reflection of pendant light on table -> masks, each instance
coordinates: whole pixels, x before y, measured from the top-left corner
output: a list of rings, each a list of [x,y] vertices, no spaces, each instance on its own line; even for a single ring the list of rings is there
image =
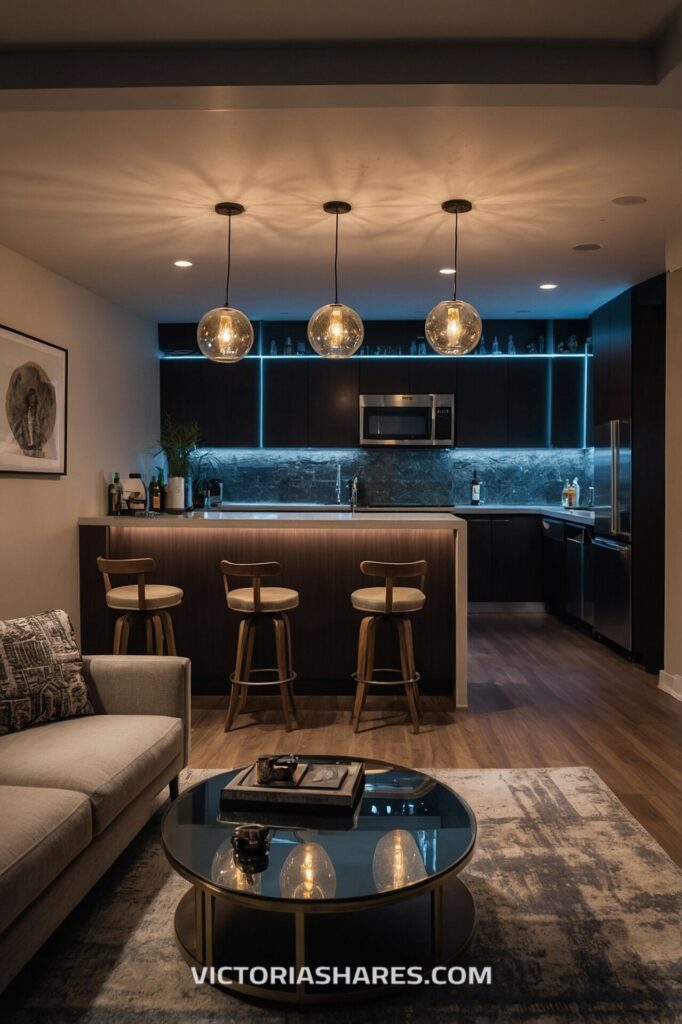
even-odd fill
[[[353,355],[361,346],[364,335],[364,327],[361,319],[355,310],[338,302],[338,259],[339,237],[339,215],[350,212],[351,208],[350,204],[340,201],[332,201],[324,204],[323,210],[336,216],[334,276],[334,302],[318,309],[311,317],[308,324],[308,337],[311,345],[318,354],[327,358],[346,358]]]
[[[373,860],[373,877],[378,892],[382,892],[399,889],[425,879],[427,874],[423,859],[413,836],[408,830],[398,829],[389,832],[380,839],[375,849]]]
[[[282,867],[280,875],[280,890],[283,897],[289,899],[305,900],[328,899],[334,897],[336,890],[336,873],[331,860],[324,847],[315,843],[305,843],[295,847],[288,855]]]
[[[237,203],[224,202],[215,205],[215,212],[228,217],[228,249],[225,306],[212,309],[203,316],[198,326],[197,341],[201,352],[210,359],[217,362],[232,363],[244,357],[252,347],[254,336],[252,324],[242,312],[229,306],[229,287],[230,281],[232,217],[244,214],[244,207]]]
[[[226,840],[217,849],[211,864],[211,881],[222,888],[238,892],[261,893],[261,873],[250,873],[237,862],[231,840]]]
[[[458,218],[459,214],[469,212],[473,206],[468,200],[455,199],[446,201],[441,205],[444,211],[455,215],[454,259],[454,276],[453,299],[440,302],[428,314],[425,324],[425,335],[428,342],[437,353],[447,355],[461,355],[472,351],[480,340],[482,328],[481,320],[477,311],[472,305],[457,299]]]

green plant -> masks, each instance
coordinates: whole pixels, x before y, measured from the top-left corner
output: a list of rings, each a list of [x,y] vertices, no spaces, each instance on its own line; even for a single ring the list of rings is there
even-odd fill
[[[175,421],[167,412],[162,419],[161,432],[157,442],[159,450],[156,454],[164,453],[167,461],[169,477],[185,477],[190,474],[197,459],[195,454],[201,439],[200,429],[196,422],[182,423]]]

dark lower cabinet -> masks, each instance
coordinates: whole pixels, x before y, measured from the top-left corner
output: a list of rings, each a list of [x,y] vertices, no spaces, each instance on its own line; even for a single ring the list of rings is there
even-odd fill
[[[557,614],[562,614],[565,609],[565,554],[564,525],[563,521],[543,518],[541,522],[541,545],[543,585],[542,583],[543,597],[547,610]]]
[[[257,447],[259,443],[259,361],[246,359],[237,364],[223,365],[206,360],[183,360],[165,359],[160,363],[161,410],[180,422],[197,422],[201,432],[202,444],[208,447]]]
[[[304,447],[308,445],[308,360],[297,360],[270,360],[264,370],[263,405],[263,443],[266,448]]]
[[[326,361],[310,361],[308,372],[308,443],[310,447],[344,448],[357,447],[359,443],[359,420],[358,397],[359,381],[358,362]]]
[[[471,602],[538,602],[543,600],[542,549],[539,517],[533,515],[491,516],[476,515],[467,517],[468,529],[468,595]]]

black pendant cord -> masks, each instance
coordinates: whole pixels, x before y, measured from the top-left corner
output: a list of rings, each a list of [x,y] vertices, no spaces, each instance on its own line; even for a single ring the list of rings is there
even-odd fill
[[[455,212],[455,227],[454,250],[454,271],[453,294],[453,301],[457,301],[457,276],[458,278],[457,270],[458,262],[457,264],[458,256],[458,212]]]
[[[335,249],[334,272],[334,304],[338,305],[338,260],[339,238],[339,213],[337,209],[335,218],[336,222],[335,227]]]
[[[228,215],[228,236],[227,259],[227,270],[225,296],[225,307],[229,309],[229,292],[230,280],[231,258],[231,233],[232,217]]]

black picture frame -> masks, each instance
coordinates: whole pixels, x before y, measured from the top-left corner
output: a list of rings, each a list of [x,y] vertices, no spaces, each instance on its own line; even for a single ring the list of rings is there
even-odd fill
[[[67,474],[68,424],[68,349],[0,323],[0,475],[63,476]]]

